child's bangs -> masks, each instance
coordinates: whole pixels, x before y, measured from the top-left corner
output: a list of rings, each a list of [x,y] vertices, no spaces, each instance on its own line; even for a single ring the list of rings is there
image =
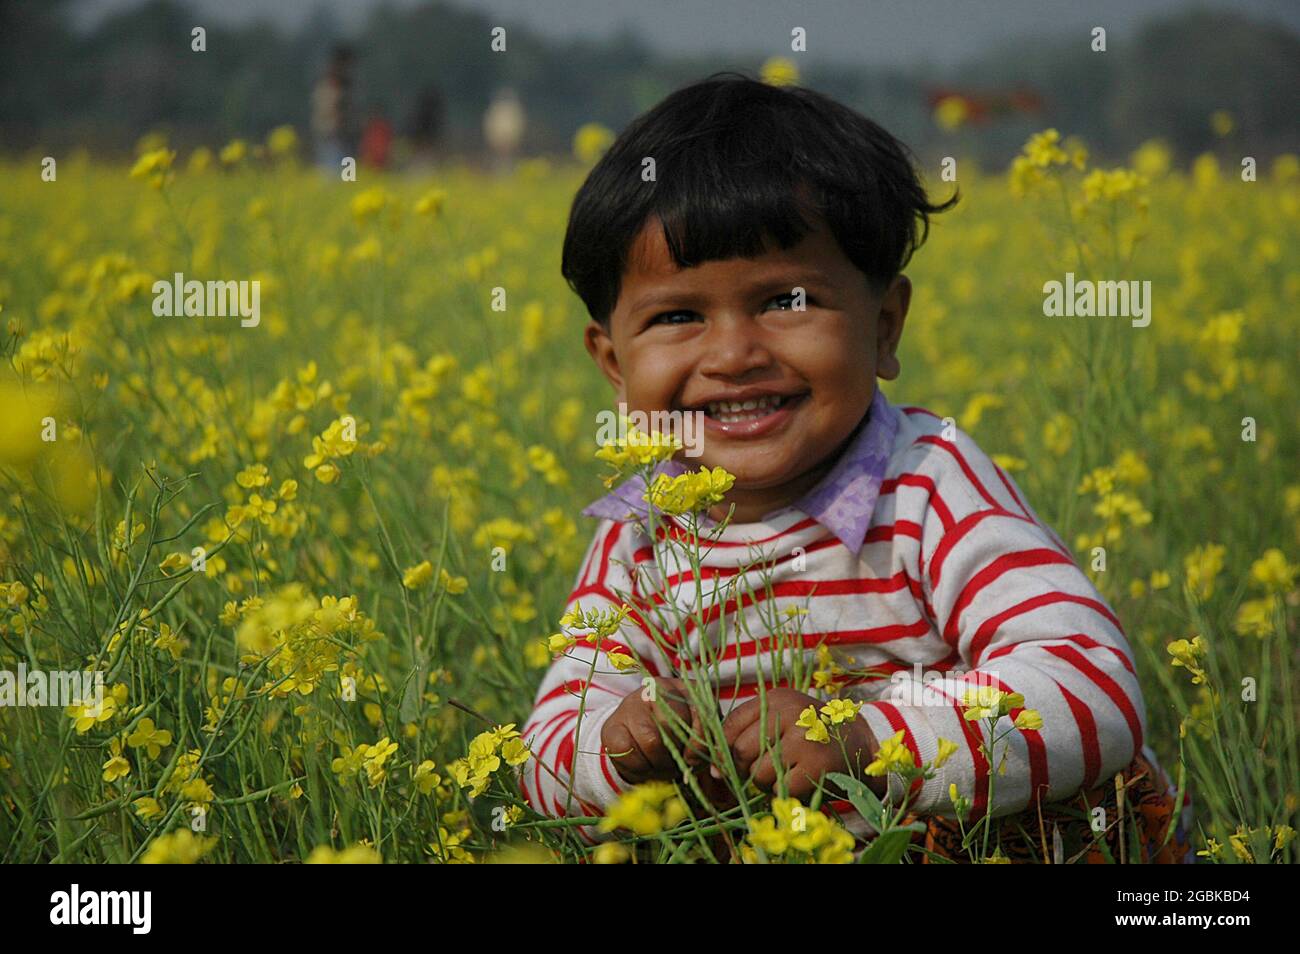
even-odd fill
[[[729,170],[709,168],[709,164],[689,160],[690,171],[677,170],[661,182],[650,211],[661,221],[669,251],[678,267],[693,267],[707,261],[756,257],[771,249],[772,241],[781,249],[791,248],[813,229],[820,205],[790,170],[765,163],[757,168],[741,169],[738,163]]]

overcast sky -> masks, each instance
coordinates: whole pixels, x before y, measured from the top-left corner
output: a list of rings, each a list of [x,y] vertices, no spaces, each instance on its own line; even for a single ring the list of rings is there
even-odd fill
[[[506,27],[519,23],[550,37],[606,38],[625,26],[660,52],[698,53],[708,51],[762,55],[789,50],[789,29],[800,25],[808,31],[809,52],[831,61],[896,65],[958,62],[1005,40],[1049,36],[1105,25],[1110,41],[1120,41],[1150,17],[1194,7],[1235,10],[1300,29],[1300,4],[1294,0],[964,0],[447,0],[451,5],[485,12]],[[381,1],[399,7],[417,6],[422,0],[189,0],[190,7],[213,22],[244,23],[265,18],[291,29],[299,27],[318,6],[330,7],[347,30],[356,28]],[[109,13],[139,5],[144,0],[79,0],[75,8],[78,23],[89,27]]]

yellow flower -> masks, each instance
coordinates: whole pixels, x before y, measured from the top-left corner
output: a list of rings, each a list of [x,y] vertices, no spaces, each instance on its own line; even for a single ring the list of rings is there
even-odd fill
[[[674,826],[685,817],[685,808],[677,794],[675,786],[667,782],[648,782],[636,786],[621,795],[609,808],[599,826],[601,831],[609,832],[619,828],[625,828],[639,835],[651,835]]]
[[[734,483],[735,478],[720,467],[710,469],[706,467],[697,472],[689,472],[673,478],[658,473],[642,497],[657,509],[666,514],[677,515],[702,511],[719,502]]]
[[[938,101],[934,109],[933,118],[936,124],[942,129],[950,132],[960,127],[969,116],[969,110],[966,100],[960,96],[947,96]]]
[[[823,706],[820,710],[825,719],[829,720],[830,724],[837,725],[856,719],[862,704],[846,699],[835,699]]]
[[[799,718],[796,722],[796,726],[809,730],[804,734],[806,740],[825,744],[829,744],[829,736],[826,725],[819,716],[815,706],[811,705],[802,710]]]
[[[196,837],[189,828],[181,828],[173,832],[158,837],[151,843],[141,859],[141,864],[194,864],[212,850],[218,840],[214,837]]]
[[[751,818],[748,824],[748,831],[747,839],[751,844],[769,854],[778,856],[784,854],[788,849],[790,844],[791,832],[780,827],[775,818],[768,816]]]
[[[235,139],[223,147],[218,154],[219,159],[223,164],[230,165],[235,165],[245,159],[248,153],[248,147],[246,142],[241,139]]]
[[[415,202],[413,209],[417,214],[433,218],[438,216],[442,209],[447,195],[443,189],[432,189]]]
[[[196,804],[208,804],[215,798],[215,794],[208,782],[201,778],[196,778],[184,783],[180,789],[180,794],[185,801]]]
[[[117,701],[114,695],[104,694],[100,700],[80,701],[76,702],[65,710],[66,714],[74,720],[76,730],[78,734],[83,734],[95,725],[107,721],[116,714],[117,706]]]
[[[548,649],[552,654],[567,652],[576,642],[576,638],[561,633],[557,633],[550,636],[547,643]]]
[[[521,738],[515,738],[507,741],[501,746],[501,756],[509,766],[518,766],[527,761],[531,754],[526,745]]]
[[[158,564],[159,569],[169,575],[176,571],[189,566],[190,560],[186,555],[174,551]]]
[[[779,56],[775,56],[765,60],[760,69],[760,78],[763,83],[774,86],[788,86],[798,84],[800,77],[798,67],[791,58]]]
[[[465,592],[468,588],[469,583],[467,578],[462,576],[452,576],[446,569],[442,569],[439,574],[440,582],[446,592],[453,595],[457,595]]]
[[[624,653],[616,652],[607,652],[606,657],[615,670],[619,672],[625,672],[637,668],[637,664],[634,658]]]
[[[963,697],[964,718],[969,721],[976,721],[982,719],[998,718],[1007,714],[1014,708],[1021,708],[1024,704],[1024,696],[1019,693],[1007,693],[991,686],[983,685],[967,690]]]
[[[590,122],[581,126],[575,133],[573,141],[573,152],[576,159],[585,165],[594,164],[616,139],[614,133],[606,127],[598,123]]]
[[[623,417],[624,432],[626,436],[605,444],[595,452],[595,457],[611,466],[614,472],[605,478],[606,487],[611,486],[638,471],[649,468],[674,456],[683,446],[672,434],[665,435],[657,431],[645,432],[634,426],[627,418]]]
[[[1069,160],[1069,156],[1059,147],[1060,135],[1056,129],[1051,128],[1032,135],[1025,145],[1022,153],[1034,167],[1045,168],[1055,165],[1065,165]]]
[[[1267,549],[1262,557],[1251,564],[1250,579],[1252,583],[1269,592],[1278,593],[1286,592],[1291,588],[1300,569],[1294,565],[1289,564],[1283,552],[1277,548]]]
[[[1092,203],[1100,200],[1113,201],[1133,195],[1145,182],[1142,176],[1130,169],[1119,168],[1111,170],[1095,169],[1085,177],[1081,185],[1085,201]]]
[[[1173,666],[1186,668],[1192,676],[1193,685],[1200,685],[1206,681],[1206,674],[1200,663],[1209,647],[1201,635],[1196,635],[1192,640],[1182,639],[1176,640],[1168,644],[1167,649],[1172,658],[1171,662]]]
[[[161,749],[170,745],[172,741],[172,734],[169,730],[156,729],[152,718],[145,717],[141,719],[136,729],[127,739],[127,744],[133,748],[145,748],[147,754],[150,759],[155,759],[159,756]]]
[[[592,854],[592,861],[597,864],[621,864],[630,860],[631,852],[625,845],[615,842],[605,842],[595,847]]]
[[[1218,544],[1210,543],[1196,547],[1186,558],[1184,562],[1188,587],[1196,598],[1203,601],[1213,595],[1215,579],[1223,567],[1226,547]]]
[[[1037,710],[1031,709],[1024,709],[1013,719],[1013,725],[1018,729],[1024,731],[1033,731],[1040,730],[1044,724],[1040,714]]]
[[[287,156],[293,154],[297,149],[299,140],[294,127],[290,125],[281,125],[272,130],[267,137],[267,149],[274,156]]]
[[[865,769],[866,773],[874,777],[883,776],[891,772],[904,773],[914,769],[915,763],[911,752],[904,743],[905,730],[900,730],[891,737],[882,741],[875,758]]]
[[[385,764],[389,757],[397,751],[398,746],[386,736],[374,744],[364,747],[365,751],[362,755],[362,764],[367,774],[371,789],[377,786],[386,778]]]
[[[945,738],[939,738],[937,753],[932,763],[932,767],[937,769],[943,765],[951,756],[957,752],[959,748],[958,744]]]
[[[151,820],[162,815],[163,809],[156,799],[149,797],[136,798],[132,803],[138,816],[144,820]]]
[[[382,864],[382,856],[370,845],[363,842],[338,852],[329,845],[316,846],[306,860],[305,864]]]
[[[426,759],[415,768],[412,776],[417,789],[421,794],[428,795],[441,783],[441,777],[434,771],[435,767],[434,761]]]
[[[376,186],[360,192],[351,201],[351,210],[354,217],[360,222],[364,222],[372,218],[382,211],[390,201],[387,193],[382,187]]]
[[[121,754],[121,741],[115,737],[110,744],[110,757],[103,765],[102,777],[105,782],[111,783],[129,774],[131,770],[130,764]]]
[[[426,560],[405,570],[403,577],[403,587],[412,590],[419,589],[431,580],[433,576],[433,569],[430,561]]]
[[[1280,852],[1296,837],[1296,831],[1292,826],[1283,824],[1277,828],[1275,835],[1274,852]]]
[[[1238,609],[1234,622],[1234,630],[1238,635],[1266,638],[1274,632],[1274,616],[1278,603],[1278,598],[1274,593],[1260,599],[1244,601]]]
[[[176,155],[175,151],[169,150],[164,147],[147,152],[140,156],[130,171],[130,177],[136,179],[147,180],[154,188],[159,189],[171,179],[171,167]]]

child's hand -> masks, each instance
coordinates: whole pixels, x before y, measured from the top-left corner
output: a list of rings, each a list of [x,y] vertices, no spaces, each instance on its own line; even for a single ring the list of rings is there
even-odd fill
[[[666,716],[661,716],[660,705],[666,706],[681,719],[691,725],[693,735],[698,734],[699,718],[690,705],[687,689],[680,679],[658,677],[655,681],[655,692],[660,702],[651,701],[644,689],[637,689],[627,695],[603,725],[601,735],[602,747],[609,753],[619,775],[631,785],[653,780],[677,780],[682,773],[660,735],[660,725],[669,726]],[[688,764],[697,764],[701,757],[693,746],[688,745],[683,754]]]
[[[775,688],[766,693],[768,742],[774,744],[779,738],[781,759],[785,770],[785,783],[790,797],[806,800],[827,773],[836,771],[862,778],[861,768],[874,758],[878,745],[865,721],[861,717],[831,729],[840,733],[844,747],[833,735],[827,743],[806,740],[807,729],[795,724],[809,705],[820,708],[824,702],[792,689]],[[754,699],[733,709],[724,722],[724,732],[741,778],[752,773],[752,780],[763,791],[773,791],[777,778],[770,747],[764,753],[760,730],[760,700]],[[883,780],[867,777],[863,780],[880,796],[884,793]]]

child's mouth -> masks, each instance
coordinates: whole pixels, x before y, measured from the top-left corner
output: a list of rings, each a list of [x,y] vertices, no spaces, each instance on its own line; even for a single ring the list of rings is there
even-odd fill
[[[736,437],[752,438],[767,434],[784,425],[807,397],[807,393],[794,395],[768,395],[742,400],[709,402],[703,405],[706,433]]]

